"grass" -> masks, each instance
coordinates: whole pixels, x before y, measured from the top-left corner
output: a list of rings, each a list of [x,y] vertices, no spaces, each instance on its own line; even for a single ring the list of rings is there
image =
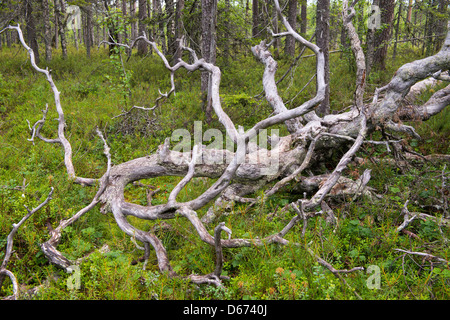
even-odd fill
[[[331,226],[321,217],[310,220],[304,238],[299,224],[287,236],[287,240],[304,245],[274,245],[224,250],[224,274],[230,277],[223,288],[194,285],[182,277],[173,279],[159,272],[153,251],[146,272],[138,260],[143,254],[116,225],[112,215],[102,215],[98,206],[64,231],[59,248],[69,259],[79,259],[92,252],[80,265],[81,286],[79,290],[68,290],[67,283],[71,276],[49,264],[40,250],[40,244],[48,239],[47,225],[69,217],[90,202],[95,193],[94,189],[73,185],[67,178],[60,146],[30,141],[27,120],[33,123],[41,118],[41,111],[48,102],[51,110],[42,134],[54,138],[54,113],[51,92],[45,80],[31,70],[24,51],[15,46],[12,50],[4,48],[0,53],[0,247],[4,247],[12,224],[25,214],[24,204],[34,207],[46,197],[51,187],[55,188],[54,199],[19,230],[14,243],[15,253],[9,265],[21,284],[32,287],[49,282],[33,299],[208,299],[340,299],[347,300],[356,299],[354,292],[315,260],[305,249],[305,244],[337,269],[376,266],[380,277],[380,289],[369,289],[370,274],[361,270],[344,276],[346,283],[364,299],[449,299],[450,266],[399,253],[396,248],[431,253],[449,261],[449,251],[446,242],[450,232],[432,222],[414,221],[408,229],[420,238],[412,238],[394,231],[402,221],[400,212],[406,200],[410,199],[409,211],[425,211],[440,218],[442,214],[431,207],[441,196],[441,174],[445,163],[433,162],[417,164],[404,172],[393,166],[368,162],[363,166],[349,168],[346,174],[362,173],[365,168],[373,169],[370,184],[382,198],[338,199],[330,204],[339,220],[338,227]],[[177,93],[153,113],[132,112],[128,117],[112,118],[133,105],[152,106],[159,92],[170,88],[169,75],[155,55],[144,59],[133,56],[126,66],[130,73],[131,98],[126,96],[111,76],[115,72],[103,49],[93,51],[91,60],[72,48],[66,61],[56,54],[49,66],[60,91],[67,122],[67,135],[74,149],[73,161],[79,176],[98,177],[103,174],[106,162],[102,153],[102,143],[95,134],[96,125],[103,131],[110,147],[114,164],[152,153],[175,129],[185,128],[192,132],[194,121],[204,121],[198,74],[179,73],[176,77]],[[272,112],[265,101],[256,97],[262,90],[261,77],[264,68],[251,57],[242,57],[231,65],[223,66],[222,93],[223,108],[236,123],[249,126]],[[179,275],[206,274],[214,271],[214,249],[201,241],[190,223],[178,217],[167,222],[173,227],[166,230],[163,221],[130,220],[139,229],[155,231],[166,247],[174,269]],[[281,230],[296,213],[279,210],[291,200],[300,197],[291,185],[282,192],[252,207],[236,204],[224,211],[219,220],[232,229],[234,237],[262,238]],[[410,146],[418,152],[448,154],[449,110],[427,122],[414,124],[424,139],[420,141],[408,140]],[[331,55],[331,110],[341,110],[352,101],[355,75],[345,57]],[[291,108],[315,93],[314,81],[299,95],[314,70],[314,59],[307,58],[280,84],[279,91],[285,101],[292,99]],[[389,70],[375,74],[369,79],[371,88],[387,82],[398,66],[417,57],[409,48],[402,47],[396,63],[387,63]],[[163,203],[180,178],[168,177],[140,181],[162,189],[154,197],[154,204]],[[213,182],[203,179],[193,179],[180,194],[179,200],[183,201],[200,194]],[[145,188],[129,185],[125,193],[126,200],[146,205]],[[366,146],[358,155],[367,159],[371,156],[384,156],[383,146]],[[291,60],[283,56],[279,63],[279,77],[289,67]],[[13,292],[8,279],[0,292],[3,297]],[[214,117],[212,123],[203,129],[222,127]],[[102,255],[97,249],[109,245],[110,252]],[[206,214],[206,208],[199,211],[199,215]],[[271,220],[267,216],[276,211]],[[5,253],[0,249],[0,260]]]

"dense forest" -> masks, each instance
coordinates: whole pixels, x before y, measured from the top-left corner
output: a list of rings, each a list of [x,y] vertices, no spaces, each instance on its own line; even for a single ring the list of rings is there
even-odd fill
[[[450,75],[450,13],[448,0],[314,0],[73,0],[0,0],[0,262],[0,298],[8,300],[102,300],[307,300],[400,299],[445,300],[450,297],[449,203],[450,147]]]

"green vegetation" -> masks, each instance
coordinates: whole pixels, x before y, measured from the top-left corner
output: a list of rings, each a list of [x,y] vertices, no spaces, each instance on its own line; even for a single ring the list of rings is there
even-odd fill
[[[88,204],[95,194],[96,189],[72,184],[67,178],[61,147],[39,141],[29,142],[28,119],[31,124],[40,119],[47,102],[50,110],[42,133],[48,137],[55,137],[56,114],[50,89],[44,78],[32,71],[24,49],[14,47],[0,51],[0,260],[3,259],[7,236],[12,227],[26,212],[24,205],[34,207],[45,199],[51,187],[55,188],[53,200],[26,223],[15,236],[14,253],[8,268],[14,272],[19,282],[31,288],[49,282],[33,299],[357,299],[353,291],[313,258],[302,246],[269,245],[255,248],[224,249],[224,275],[231,277],[222,288],[196,286],[182,278],[171,278],[159,272],[153,251],[145,272],[138,260],[143,254],[116,225],[112,215],[102,215],[98,206],[64,231],[59,249],[70,259],[78,259],[90,254],[80,265],[81,285],[80,290],[69,290],[66,283],[70,276],[49,263],[39,248],[48,238],[48,225],[54,226]],[[450,261],[449,230],[431,221],[416,220],[406,229],[419,237],[415,238],[395,231],[403,220],[401,210],[406,200],[410,199],[409,210],[424,212],[442,218],[442,212],[432,208],[436,200],[448,195],[448,189],[442,190],[442,170],[448,179],[449,166],[437,161],[414,163],[406,169],[384,163],[370,162],[371,158],[391,158],[383,146],[365,145],[357,155],[367,160],[363,166],[350,166],[345,174],[359,175],[367,168],[373,169],[370,184],[382,198],[337,199],[331,205],[339,221],[338,227],[328,225],[322,217],[310,219],[304,238],[301,224],[293,228],[286,239],[308,245],[315,253],[339,270],[374,265],[380,268],[380,289],[368,289],[367,282],[369,275],[364,270],[342,275],[348,285],[364,299],[449,299],[450,269],[448,265],[401,253],[394,249],[426,252]],[[160,89],[163,93],[170,88],[169,74],[155,55],[144,58],[134,56],[125,64],[127,78],[118,79],[118,53],[110,61],[105,49],[93,50],[89,61],[82,52],[71,51],[65,60],[55,53],[48,66],[60,91],[67,124],[67,136],[74,150],[73,162],[79,176],[100,177],[106,169],[102,143],[95,133],[96,125],[103,131],[111,149],[113,165],[150,154],[177,128],[186,128],[192,132],[194,122],[203,120],[198,72],[191,75],[182,70],[175,76],[177,92],[152,113],[134,109],[129,115],[112,118],[133,105],[152,107]],[[249,56],[234,60],[229,66],[219,59],[218,64],[223,69],[222,94],[224,109],[237,124],[248,126],[272,112],[264,100],[255,98],[262,90],[261,78],[264,67]],[[154,230],[166,247],[174,269],[179,275],[206,274],[214,271],[214,249],[201,241],[190,223],[181,217],[167,222],[133,220],[137,227],[145,231]],[[297,213],[282,209],[290,198],[300,198],[291,184],[281,192],[250,208],[243,204],[236,204],[219,218],[233,231],[233,237],[264,237],[280,230]],[[411,148],[424,154],[449,153],[450,113],[449,109],[426,123],[414,123],[424,140],[406,139]],[[354,75],[346,59],[334,53],[331,57],[331,110],[340,110],[348,106],[353,97]],[[314,81],[300,95],[296,94],[308,82],[314,68],[314,58],[305,58],[280,85],[280,95],[294,106],[313,94],[315,88]],[[370,89],[388,81],[399,65],[418,58],[418,53],[400,45],[397,59],[382,73],[374,73],[370,80]],[[163,203],[180,178],[157,178],[140,182],[161,188],[154,198],[153,204]],[[205,179],[195,178],[180,194],[180,202],[198,195],[212,183]],[[146,205],[145,187],[129,185],[125,194],[127,200]],[[282,75],[293,61],[285,57],[280,60],[278,75]],[[12,287],[8,278],[0,291],[1,296],[12,295]],[[97,250],[107,244],[110,252],[102,254]],[[215,117],[209,127],[222,128]],[[123,94],[129,87],[131,95]]]

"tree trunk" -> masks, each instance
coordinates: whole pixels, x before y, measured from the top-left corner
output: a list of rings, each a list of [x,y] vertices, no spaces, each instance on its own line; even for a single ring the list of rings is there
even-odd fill
[[[276,34],[279,32],[278,21],[279,23],[278,14],[274,7],[273,9],[273,13],[272,24],[274,28],[274,33]],[[274,48],[274,55],[276,59],[279,58],[279,54],[280,42],[281,42],[279,38],[278,37],[273,40],[274,42],[273,46]]]
[[[36,30],[33,14],[32,0],[26,0],[25,7],[25,12],[26,28],[27,38],[31,48],[34,52],[35,56],[36,64],[39,64],[40,60],[39,55],[39,51],[37,39]]]
[[[11,34],[10,30],[7,30],[5,31],[6,35],[5,33],[7,47],[10,48],[11,48],[12,42],[11,38]]]
[[[176,50],[176,41],[174,27],[174,1],[172,0],[165,0],[166,6],[165,8],[167,20],[166,26],[167,40],[167,54],[173,56]]]
[[[174,56],[174,62],[178,61],[182,56],[182,51],[180,48],[180,43],[183,33],[183,16],[184,4],[184,0],[178,0],[176,5],[175,24],[175,38],[176,44]]]
[[[399,6],[398,12],[396,25],[395,32],[395,40],[393,52],[393,59],[395,62],[397,51],[397,43],[399,31],[400,20],[402,12],[402,1],[401,3],[400,1]]]
[[[54,36],[52,39],[52,46],[53,44],[55,48],[57,51],[59,44],[58,45],[59,38],[59,6],[57,0],[55,0],[54,7]]]
[[[215,31],[217,8],[217,0],[202,0],[202,39],[201,43],[202,49],[202,56],[205,61],[214,64],[216,60],[216,35]],[[203,96],[204,105],[206,116],[206,120],[208,124],[211,120],[211,114],[212,110],[211,105],[211,92],[210,87],[211,83],[210,79],[211,79],[209,72],[203,71],[201,77],[201,89]]]
[[[125,26],[123,32],[123,41],[124,43],[127,42],[128,35],[127,32],[127,25],[126,21],[127,17],[127,9],[126,0],[122,0],[122,15],[125,22],[124,21]]]
[[[56,14],[57,18],[58,30],[63,58],[64,59],[68,58],[67,57],[67,47],[66,43],[65,26],[66,26],[64,18],[66,10],[65,8],[65,4],[64,0],[54,0],[56,1],[55,6]],[[58,41],[58,39],[55,40]]]
[[[230,5],[230,0],[225,0],[225,9],[223,15],[224,25],[225,29],[229,32],[231,31],[230,28],[231,28],[230,19],[231,18],[230,13],[231,8]],[[223,58],[226,65],[228,65],[228,61],[230,54],[230,37],[225,36],[222,40],[223,46]]]
[[[161,0],[153,0],[153,11],[157,16],[158,26],[158,30],[159,36],[158,36],[160,44],[162,48],[162,52],[165,53],[167,52],[166,42],[166,38],[164,25],[162,9],[162,5],[160,1]]]
[[[413,0],[409,0],[408,9],[407,18],[407,22],[410,23],[411,23],[412,12],[413,6]]]
[[[302,0],[301,7],[301,31],[300,31],[302,35],[305,35],[307,31],[307,0]]]
[[[260,28],[259,9],[259,0],[252,0],[252,35],[254,38],[260,36]]]
[[[379,4],[381,12],[381,20],[382,28],[380,32],[376,32],[374,42],[376,46],[373,59],[373,66],[379,70],[384,70],[386,66],[385,64],[387,55],[388,43],[391,37],[392,22],[393,22],[395,4],[395,0],[380,0]]]
[[[441,47],[445,39],[446,27],[448,15],[447,14],[450,3],[450,1],[448,0],[438,0],[439,2],[438,7],[438,11],[440,15],[441,16],[437,19],[435,32],[438,36],[435,39],[435,51],[439,50]]]
[[[145,0],[139,0],[139,10],[138,14],[139,22],[139,32],[138,36],[142,36],[144,34],[142,33],[146,31],[146,26],[144,21],[147,17],[147,1]],[[142,56],[146,55],[148,52],[148,48],[147,44],[143,41],[139,41],[138,44],[138,53],[141,57]]]
[[[93,43],[92,34],[93,29],[92,18],[92,7],[90,3],[88,3],[83,9],[85,13],[86,17],[86,26],[85,39],[86,53],[88,58],[92,57],[91,56],[91,48]]]
[[[44,35],[45,51],[46,61],[51,61],[52,57],[51,36],[50,15],[48,0],[42,0],[43,24],[44,22]]]
[[[130,8],[131,26],[131,37],[133,40],[138,37],[137,32],[138,29],[136,25],[136,13],[135,0],[130,0]]]
[[[297,0],[289,0],[288,16],[287,18],[289,23],[294,30],[296,30],[297,8]],[[293,57],[295,54],[295,41],[293,37],[289,35],[289,36],[286,37],[285,48],[285,54]]]
[[[325,94],[325,98],[318,107],[317,111],[320,115],[324,115],[328,114],[330,110],[329,95],[329,77],[330,79],[329,70],[329,16],[330,0],[318,0],[317,5],[316,28],[316,34],[317,44],[319,48],[323,51],[325,60],[325,81],[326,85]]]

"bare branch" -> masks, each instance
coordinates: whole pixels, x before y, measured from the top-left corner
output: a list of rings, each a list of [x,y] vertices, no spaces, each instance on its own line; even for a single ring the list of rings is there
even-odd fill
[[[356,84],[355,99],[356,107],[360,110],[362,109],[364,92],[366,83],[365,79],[366,71],[365,58],[358,35],[351,21],[355,13],[354,5],[357,3],[353,1],[352,6],[348,7],[348,1],[344,0],[342,13],[343,17],[343,24],[345,28],[350,39],[351,45],[352,50],[355,57],[357,69],[356,76]]]
[[[186,175],[177,185],[172,191],[169,196],[167,205],[170,206],[174,206],[176,199],[176,198],[179,193],[187,184],[193,177],[195,172],[195,165],[201,155],[202,150],[200,145],[195,145],[193,148],[192,155],[192,159],[190,163],[189,162],[188,172]]]
[[[282,113],[288,111],[277,91],[277,86],[275,82],[275,75],[277,68],[277,62],[273,58],[268,50],[268,45],[267,47],[264,40],[259,45],[252,47],[252,51],[255,56],[265,65],[265,69],[263,77],[263,83],[264,91],[266,95],[266,99],[272,107],[276,115],[277,114]],[[293,133],[297,131],[301,128],[301,124],[299,123],[299,119],[290,119],[285,122],[287,128],[290,133]]]
[[[376,122],[392,130],[402,131],[418,137],[415,131],[403,125],[395,125],[390,121],[400,106],[400,102],[406,95],[414,84],[441,70],[448,70],[450,65],[450,27],[444,43],[444,45],[439,52],[432,56],[406,64],[399,68],[393,78],[384,88],[385,94],[383,99],[379,102],[373,104],[370,111],[372,122]],[[374,96],[374,103],[376,100]]]
[[[215,228],[214,233],[214,237],[216,256],[216,267],[214,273],[217,277],[220,277],[222,272],[223,264],[223,258],[221,241],[220,236],[221,232],[224,231],[228,233],[229,235],[229,240],[231,237],[232,232],[229,228],[225,227],[225,224],[226,223],[222,222]]]
[[[31,210],[27,207],[25,206],[28,212],[17,224],[13,224],[13,228],[9,234],[7,238],[7,245],[5,255],[1,267],[0,265],[0,269],[4,269],[6,268],[12,253],[13,243],[13,239],[18,230],[22,224],[43,207],[52,199],[52,195],[55,188],[51,187],[51,192],[50,190],[49,194],[45,200],[35,208]]]
[[[107,169],[100,181],[100,187],[90,204],[80,210],[70,218],[66,220],[62,220],[57,228],[50,231],[50,239],[45,242],[41,245],[41,248],[46,257],[53,263],[67,270],[73,263],[63,256],[56,248],[60,241],[62,230],[76,221],[82,216],[96,206],[100,202],[100,198],[108,186],[111,167],[111,159],[110,150],[100,130],[97,127],[97,132],[104,144],[104,153],[107,158]]]
[[[64,160],[68,176],[76,183],[84,185],[93,185],[98,181],[95,179],[76,177],[75,170],[72,161],[72,149],[71,145],[65,136],[65,123],[64,114],[60,100],[60,94],[52,78],[51,72],[47,69],[42,69],[38,67],[35,61],[35,56],[33,51],[25,42],[22,31],[19,26],[9,26],[4,29],[11,29],[17,31],[22,46],[28,51],[32,67],[38,72],[44,74],[53,92],[56,109],[58,116],[58,139],[56,140],[42,139],[47,142],[59,142],[62,146],[64,150]],[[42,128],[41,123],[39,123],[37,129],[36,129],[38,137],[40,137],[39,130]],[[42,121],[45,121],[45,116],[48,111],[44,111],[44,116]]]
[[[399,248],[393,250],[397,251],[412,255],[416,255],[424,257],[431,260],[434,259],[442,263],[449,264],[450,262],[444,259],[427,253],[411,251],[400,249],[397,249]]]
[[[17,300],[19,293],[19,287],[17,279],[14,274],[10,271],[6,269],[0,269],[0,285],[2,281],[3,283],[3,279],[6,275],[7,276],[10,278],[13,285],[13,295],[14,296],[5,298],[4,300]],[[0,287],[1,289],[1,284]]]
[[[413,120],[414,121],[420,120],[425,121],[429,119],[433,116],[441,112],[446,106],[450,105],[450,84],[448,86],[435,92],[426,103],[420,106],[415,106],[411,105],[407,106],[403,106],[399,108],[396,114],[400,120],[407,121]]]
[[[403,222],[396,230],[398,232],[402,231],[404,229],[414,220],[419,216],[417,214],[411,215],[410,214],[409,209],[408,211],[407,206],[409,202],[409,200],[408,199],[405,203],[401,212],[402,213],[404,217],[403,216],[404,221]]]

